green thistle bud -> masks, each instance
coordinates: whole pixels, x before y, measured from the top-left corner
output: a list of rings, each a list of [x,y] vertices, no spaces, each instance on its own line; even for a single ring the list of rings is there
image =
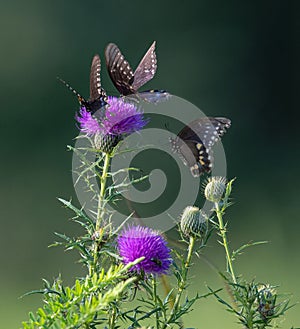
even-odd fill
[[[222,177],[211,177],[206,185],[204,193],[207,200],[213,202],[220,202],[226,188],[227,181],[226,178]]]
[[[201,210],[200,211],[198,207],[189,206],[185,208],[181,217],[180,227],[184,235],[189,236],[197,236],[201,238],[202,238],[206,235],[208,227],[208,218],[206,214]]]
[[[274,315],[274,312],[276,300],[276,291],[273,289],[268,285],[263,285],[258,287],[257,300],[258,305],[257,310],[260,314],[261,318],[265,320],[270,317]]]
[[[96,133],[94,137],[94,140],[95,148],[102,151],[102,152],[110,154],[117,145],[122,139],[122,136],[120,135],[116,135],[108,134],[104,135],[100,133]]]

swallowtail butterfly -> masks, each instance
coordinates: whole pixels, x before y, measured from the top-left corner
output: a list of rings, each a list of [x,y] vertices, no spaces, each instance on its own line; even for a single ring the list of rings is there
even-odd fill
[[[229,119],[222,117],[210,117],[206,118],[202,118],[194,120],[182,129],[179,133],[176,138],[170,140],[173,152],[178,153],[184,164],[190,168],[191,172],[194,177],[199,177],[201,174],[210,172],[213,166],[213,161],[212,148],[215,143],[219,141],[231,124]]]

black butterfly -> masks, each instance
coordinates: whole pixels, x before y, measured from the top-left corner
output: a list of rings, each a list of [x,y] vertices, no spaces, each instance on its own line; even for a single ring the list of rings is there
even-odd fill
[[[155,41],[154,41],[138,65],[134,73],[129,64],[125,59],[118,47],[112,43],[108,44],[105,50],[105,55],[108,72],[113,83],[122,96],[134,95],[139,97],[144,100],[154,103],[167,99],[170,95],[169,93],[163,90],[150,90],[139,92],[137,90],[154,77],[157,67],[157,61],[155,51]]]
[[[212,147],[224,134],[231,124],[229,119],[222,117],[210,117],[208,118],[201,118],[193,121],[181,130],[175,139],[170,139],[173,152],[178,153],[184,164],[190,167],[191,172],[194,177],[199,177],[201,174],[210,172],[213,166]]]
[[[64,84],[76,95],[81,106],[84,106],[88,112],[89,112],[93,115],[98,110],[102,108],[107,105],[106,98],[107,100],[106,93],[101,86],[100,72],[101,70],[101,63],[99,55],[95,55],[93,58],[91,67],[90,76],[90,96],[88,100],[86,100],[74,89],[67,83],[63,79],[57,78]]]

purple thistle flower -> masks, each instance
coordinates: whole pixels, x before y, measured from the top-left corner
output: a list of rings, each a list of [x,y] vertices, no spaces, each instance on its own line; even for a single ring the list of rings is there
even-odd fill
[[[99,121],[90,114],[84,106],[80,110],[79,115],[76,115],[76,120],[79,122],[81,131],[85,133],[90,136],[92,136],[98,133],[104,136],[108,135],[113,135],[117,136],[130,134],[136,131],[140,130],[146,125],[148,121],[143,118],[143,113],[139,111],[135,105],[131,103],[125,102],[124,99],[115,97],[109,96],[107,100],[108,105]]]
[[[109,105],[106,111],[104,119],[102,122],[102,131],[104,134],[123,135],[130,134],[136,131],[140,130],[147,124],[147,120],[143,119],[143,113],[139,111],[135,105],[131,103],[124,101],[124,99],[115,97],[108,97],[107,101]]]
[[[131,226],[124,230],[118,237],[117,241],[119,252],[124,264],[127,264],[141,257],[145,257],[145,259],[131,268],[138,272],[143,272],[149,274],[166,274],[172,262],[170,255],[170,250],[167,246],[166,240],[157,232],[147,227],[137,226]]]
[[[79,114],[76,114],[75,118],[80,125],[80,130],[90,136],[92,136],[96,134],[100,131],[100,126],[97,120],[92,117],[91,113],[87,111],[85,107],[81,107],[79,111]]]

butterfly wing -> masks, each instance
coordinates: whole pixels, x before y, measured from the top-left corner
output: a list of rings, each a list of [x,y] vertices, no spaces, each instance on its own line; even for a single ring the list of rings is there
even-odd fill
[[[83,100],[81,101],[81,105],[85,107],[87,111],[91,113],[93,115],[100,109],[104,108],[105,105],[107,105],[106,98],[106,94],[104,90],[101,86],[101,80],[100,75],[101,67],[101,63],[99,55],[95,55],[93,58],[91,66],[90,75],[90,97],[87,101]]]
[[[201,140],[206,148],[211,148],[224,134],[231,124],[231,122],[229,119],[222,117],[209,117],[205,118],[196,119],[183,128],[178,135],[178,137],[184,140],[189,140],[197,142],[197,141]]]
[[[177,152],[185,165],[189,166],[192,174],[195,177],[199,177],[202,173],[211,171],[213,164],[212,147],[224,134],[231,124],[230,119],[219,117],[213,118],[202,118],[195,120],[181,130],[176,139],[172,140],[173,151]]]
[[[89,100],[92,101],[97,99],[100,97],[105,98],[106,94],[104,90],[101,86],[101,79],[100,75],[101,67],[101,63],[100,58],[98,54],[96,54],[93,58],[91,66],[90,77],[90,96]]]
[[[155,104],[162,101],[168,100],[171,95],[164,90],[150,90],[138,92],[139,88],[152,79],[156,72],[157,66],[157,62],[155,48],[156,43],[154,41],[140,62],[134,74],[129,64],[125,59],[118,47],[115,44],[111,43],[106,47],[105,54],[107,68],[111,79],[113,83],[121,95],[128,96],[134,101],[138,102],[141,100]]]
[[[129,64],[125,59],[118,47],[114,43],[109,43],[105,50],[106,63],[109,75],[113,83],[119,92],[123,95],[128,95],[136,92],[132,85],[134,79],[134,75],[132,70]]]
[[[159,103],[163,101],[167,101],[171,96],[171,94],[164,90],[146,90],[148,91],[137,92],[139,93],[129,95],[126,97],[130,100],[132,100],[138,103],[142,100],[143,101],[149,103],[155,104]]]
[[[133,89],[136,91],[142,86],[152,79],[154,76],[156,72],[157,66],[157,61],[156,57],[155,48],[156,42],[154,41],[140,62],[134,73],[134,77],[132,85]]]
[[[177,152],[179,156],[185,165],[189,167],[193,176],[196,177],[200,176],[203,172],[210,172],[211,168],[211,157],[204,146],[200,141],[196,143],[192,141],[185,141],[183,142],[176,139],[172,140],[173,146],[173,150]]]
[[[90,98],[87,100],[83,98],[80,94],[67,83],[63,79],[58,78],[62,83],[76,95],[81,106],[87,108],[85,109],[93,115],[100,109],[107,105],[106,98],[106,94],[104,90],[101,86],[100,72],[101,70],[101,63],[99,55],[95,55],[93,58],[90,73]]]

